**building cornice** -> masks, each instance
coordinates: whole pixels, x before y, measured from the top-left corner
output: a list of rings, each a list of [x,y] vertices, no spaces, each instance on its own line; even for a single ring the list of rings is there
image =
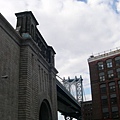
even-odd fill
[[[90,63],[91,62],[95,62],[93,61],[99,60],[110,57],[116,55],[120,54],[120,49],[118,49],[111,51],[110,49],[110,52],[105,52],[102,54],[94,55],[96,56],[93,55],[88,58],[88,62]]]

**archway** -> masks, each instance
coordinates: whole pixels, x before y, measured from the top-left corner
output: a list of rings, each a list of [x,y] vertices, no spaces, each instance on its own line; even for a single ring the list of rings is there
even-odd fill
[[[41,104],[39,116],[39,120],[52,120],[52,116],[50,106],[47,100],[43,100],[42,104]]]

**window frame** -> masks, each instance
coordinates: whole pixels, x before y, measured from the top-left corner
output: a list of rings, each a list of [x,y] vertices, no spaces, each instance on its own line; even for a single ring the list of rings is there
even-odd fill
[[[101,103],[103,107],[108,106],[108,100],[107,95],[103,95],[102,97],[101,95]]]
[[[100,86],[100,90],[101,94],[106,94],[107,93],[106,84],[101,84]]]
[[[112,79],[114,76],[114,71],[112,70],[111,70],[107,71],[107,73],[108,79]]]
[[[118,89],[120,89],[120,79],[118,82]]]
[[[116,69],[117,75],[117,77],[120,78],[120,68],[118,68]]]
[[[109,90],[110,94],[111,92],[115,92],[116,90],[115,82],[110,82],[109,85]]]
[[[118,108],[119,107],[116,106],[112,107],[112,118],[118,118],[119,117],[119,113]],[[117,117],[114,116],[114,114],[116,114],[117,112]]]
[[[116,66],[120,66],[120,56],[116,56],[118,57],[115,57],[115,64]]]
[[[108,68],[112,68],[113,66],[113,64],[112,59],[110,59],[106,60],[107,69]]]
[[[109,114],[108,107],[104,107],[106,108],[102,108],[102,112],[103,116],[104,119],[109,118]]]
[[[110,98],[111,105],[117,105],[117,98],[116,94],[112,94],[111,93]]]
[[[99,62],[97,64],[98,66],[98,70],[103,70],[104,69],[104,65],[103,62]]]
[[[106,81],[105,80],[105,74],[106,73],[103,72],[99,73],[99,78],[100,82]]]

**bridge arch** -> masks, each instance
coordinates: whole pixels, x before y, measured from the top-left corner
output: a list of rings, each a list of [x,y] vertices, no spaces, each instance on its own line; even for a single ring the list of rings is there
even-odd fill
[[[47,99],[44,99],[42,103],[41,104],[39,114],[39,120],[52,120],[52,113],[49,102],[48,103]]]

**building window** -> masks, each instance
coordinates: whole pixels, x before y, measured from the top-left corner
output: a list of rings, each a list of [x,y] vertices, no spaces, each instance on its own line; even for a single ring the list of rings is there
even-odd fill
[[[117,71],[117,77],[120,78],[120,68],[119,68],[115,71]]]
[[[105,81],[105,77],[104,72],[100,73],[99,72],[99,77],[100,81]]]
[[[118,108],[119,107],[112,107],[112,118],[118,118],[119,117]]]
[[[116,94],[111,94],[110,97],[111,105],[116,105],[117,103],[117,99]]]
[[[103,117],[104,119],[109,118],[109,115],[108,108],[104,108],[102,109],[103,113]]]
[[[102,84],[101,86],[100,84],[100,89],[102,94],[106,93],[106,84]]]
[[[106,60],[107,68],[111,68],[112,66],[112,59],[108,59],[110,60]]]
[[[99,62],[98,64],[98,68],[99,70],[103,70],[104,68],[103,62]]]
[[[115,82],[110,82],[109,84],[109,88],[110,92],[115,92]]]
[[[120,56],[118,57],[116,57],[115,60],[116,66],[120,66]]]
[[[109,70],[108,73],[108,79],[112,79],[114,77],[113,70]]]
[[[118,81],[118,87],[120,90],[120,81]]]
[[[108,106],[108,100],[106,95],[102,96],[101,95],[101,100],[102,106]]]

